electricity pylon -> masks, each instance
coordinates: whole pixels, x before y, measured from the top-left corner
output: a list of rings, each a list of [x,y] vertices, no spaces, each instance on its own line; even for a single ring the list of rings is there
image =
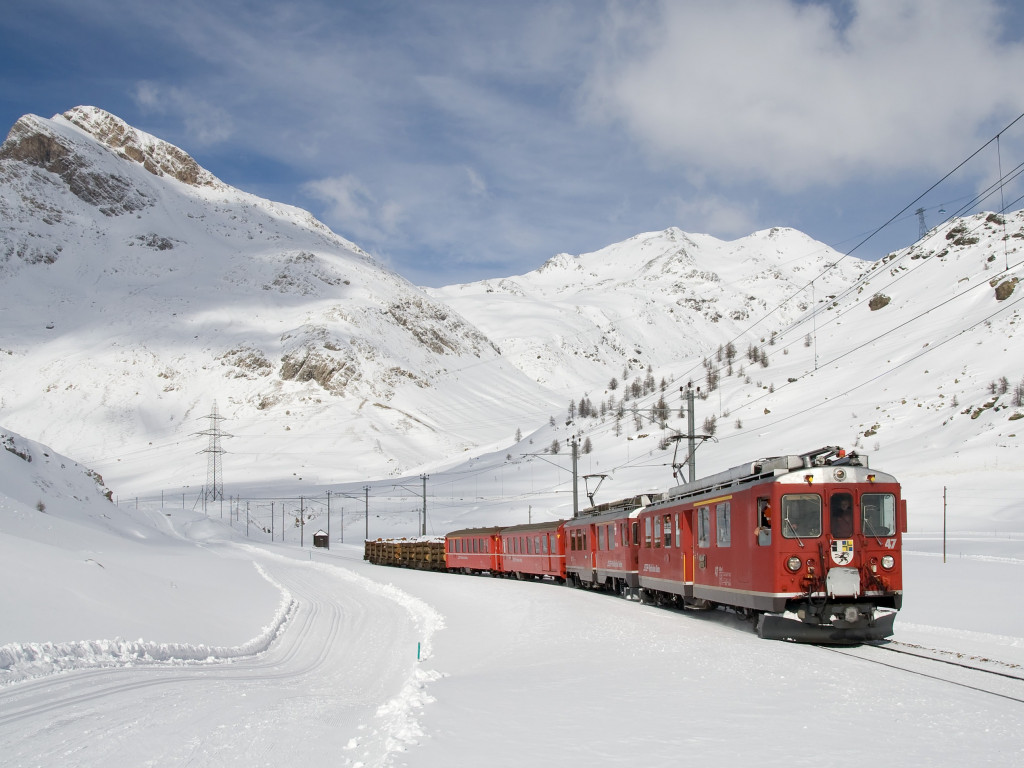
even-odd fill
[[[205,418],[210,418],[210,428],[193,434],[200,435],[205,435],[209,437],[208,447],[197,453],[208,453],[208,466],[206,483],[203,490],[204,507],[206,501],[219,499],[223,502],[223,482],[221,457],[224,452],[220,444],[221,437],[233,437],[221,431],[219,422],[226,418],[219,415],[216,402],[214,400],[211,413]]]

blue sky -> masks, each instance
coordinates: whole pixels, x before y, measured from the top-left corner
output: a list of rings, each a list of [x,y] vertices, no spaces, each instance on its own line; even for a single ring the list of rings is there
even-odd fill
[[[0,17],[0,125],[7,129],[26,112],[49,117],[78,104],[96,105],[186,150],[223,181],[262,196],[301,206],[414,282],[431,286],[530,272],[555,253],[585,253],[642,232],[674,226],[731,240],[770,226],[792,226],[846,253],[1024,111],[1024,9],[1021,0],[861,0],[793,3],[789,0],[508,2],[404,0],[264,2],[260,0],[8,0]],[[1024,160],[1024,120],[921,203],[932,226],[998,177]],[[912,210],[855,253],[870,259],[917,239],[918,221]],[[1018,185],[1003,191],[1007,203],[1022,194]],[[998,195],[979,207],[999,209]]]

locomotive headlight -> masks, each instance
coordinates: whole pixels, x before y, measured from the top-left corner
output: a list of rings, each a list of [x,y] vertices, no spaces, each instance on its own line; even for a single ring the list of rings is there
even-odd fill
[[[787,559],[786,564],[787,569],[792,572],[795,573],[799,571],[801,567],[801,559],[796,556],[792,556]]]
[[[882,565],[884,569],[890,570],[894,567],[895,563],[895,558],[891,555],[884,555],[881,560]]]

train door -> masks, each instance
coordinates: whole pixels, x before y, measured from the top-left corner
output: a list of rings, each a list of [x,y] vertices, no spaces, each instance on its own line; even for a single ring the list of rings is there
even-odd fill
[[[694,584],[705,584],[709,583],[708,572],[708,555],[711,545],[711,508],[707,504],[695,508],[694,513],[696,520]]]
[[[681,545],[681,550],[684,558],[683,573],[683,580],[690,586],[691,591],[694,578],[695,548],[695,539],[693,533],[693,522],[694,508],[685,509],[680,513],[681,523],[681,531],[683,542]]]

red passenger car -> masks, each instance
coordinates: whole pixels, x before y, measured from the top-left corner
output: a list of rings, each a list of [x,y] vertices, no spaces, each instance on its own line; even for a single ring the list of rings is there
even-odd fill
[[[639,544],[637,519],[643,506],[651,501],[649,496],[637,496],[585,510],[580,516],[565,524],[566,546],[566,575],[572,585],[596,588],[605,588],[624,595],[634,595],[638,587],[638,554]]]
[[[566,576],[565,543],[563,532],[564,520],[553,521],[521,525],[501,528],[499,534],[501,549],[500,570],[503,574],[522,579],[550,577],[563,582]]]
[[[448,533],[445,538],[445,555],[447,570],[467,573],[496,572],[500,570],[500,544],[499,527],[465,529]]]
[[[895,614],[902,602],[901,534],[906,531],[906,505],[895,477],[868,468],[867,458],[828,447],[805,454],[763,459],[675,488],[640,513],[639,583],[643,597],[659,601],[680,601],[691,607],[729,606],[759,619],[758,632],[762,637],[827,642],[857,642],[891,635]]]

